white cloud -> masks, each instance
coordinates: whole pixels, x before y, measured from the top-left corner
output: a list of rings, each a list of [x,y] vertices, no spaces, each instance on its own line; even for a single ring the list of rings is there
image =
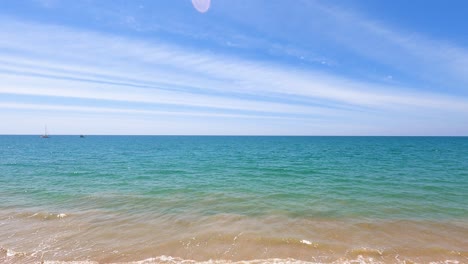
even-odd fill
[[[378,63],[385,64],[405,72],[411,76],[416,76],[423,80],[431,81],[439,86],[449,83],[456,84],[460,87],[451,87],[463,91],[466,96],[467,90],[462,88],[468,86],[468,51],[465,47],[443,40],[433,39],[420,33],[401,29],[396,29],[377,21],[378,18],[369,18],[355,11],[341,9],[337,7],[305,2],[309,7],[319,9],[335,21],[332,29],[329,30],[330,34],[347,48],[351,48],[362,56],[373,59]]]
[[[384,23],[377,14],[366,13],[350,8],[351,3],[338,3],[339,7],[330,2],[302,0],[286,5],[284,1],[275,1],[261,0],[257,1],[239,0],[224,2],[217,7],[222,16],[231,22],[229,29],[237,27],[245,29],[246,39],[257,37],[257,41],[248,41],[255,46],[255,50],[272,49],[287,55],[290,47],[303,53],[307,52],[315,52],[333,63],[334,67],[320,67],[324,70],[348,72],[353,78],[357,76],[362,79],[379,81],[388,74],[392,74],[395,78],[410,85],[421,84],[434,91],[445,92],[447,85],[451,91],[460,95],[468,96],[468,92],[466,88],[468,84],[468,50],[464,44],[437,38],[430,35],[430,29],[425,32],[414,32],[407,28],[396,28]],[[275,49],[275,44],[270,40],[283,41],[282,49]],[[222,30],[216,31],[210,30],[210,34],[223,34]]]
[[[467,98],[456,98],[448,95],[409,91],[403,87],[385,86],[347,79],[317,71],[305,70],[268,63],[230,57],[167,44],[126,38],[56,26],[22,23],[4,18],[0,20],[4,27],[0,28],[0,48],[10,52],[0,52],[0,104],[3,94],[25,95],[137,102],[188,107],[203,108],[203,111],[183,112],[126,109],[55,105],[2,102],[0,109],[27,109],[111,113],[120,113],[192,116],[210,116],[244,118],[271,118],[275,119],[320,118],[328,118],[328,122],[340,122],[345,119],[363,123],[379,115],[386,120],[396,117],[432,118],[429,113],[438,112],[458,115],[466,118],[468,107]],[[299,125],[295,126],[299,129],[304,129]],[[348,121],[347,126],[354,125]]]
[[[23,103],[0,103],[0,108],[7,109],[29,110],[36,111],[48,111],[71,112],[98,113],[124,114],[135,115],[167,116],[196,117],[225,118],[256,119],[281,119],[304,120],[315,120],[312,118],[286,117],[267,115],[243,114],[235,114],[219,113],[196,111],[169,111],[147,110],[124,108],[97,107],[65,105],[55,105]]]

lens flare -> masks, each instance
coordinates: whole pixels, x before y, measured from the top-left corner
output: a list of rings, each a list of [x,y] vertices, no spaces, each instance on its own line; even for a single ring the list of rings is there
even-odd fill
[[[192,3],[195,9],[200,12],[203,13],[207,12],[210,7],[211,0],[192,0]]]

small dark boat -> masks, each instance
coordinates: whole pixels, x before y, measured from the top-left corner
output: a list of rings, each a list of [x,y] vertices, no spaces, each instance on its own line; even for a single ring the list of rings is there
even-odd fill
[[[80,138],[85,138],[85,136],[84,135],[80,135]]]

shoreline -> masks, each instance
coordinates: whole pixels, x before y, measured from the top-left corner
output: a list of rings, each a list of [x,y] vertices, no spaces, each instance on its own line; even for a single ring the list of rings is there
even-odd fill
[[[381,220],[336,220],[291,218],[274,216],[260,218],[235,215],[217,215],[201,218],[197,221],[185,219],[171,219],[144,221],[136,219],[119,220],[100,215],[82,218],[78,215],[42,214],[28,216],[23,214],[20,219],[13,216],[7,222],[5,216],[1,216],[0,232],[9,236],[0,243],[0,261],[7,263],[74,263],[245,263],[421,263],[464,263],[468,261],[468,251],[462,247],[468,242],[468,221],[462,220],[449,221]]]

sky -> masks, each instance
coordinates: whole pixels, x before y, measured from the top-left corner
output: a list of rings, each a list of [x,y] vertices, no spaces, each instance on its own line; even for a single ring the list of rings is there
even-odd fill
[[[468,136],[468,1],[409,1],[333,0],[325,1],[303,0],[181,0],[163,1],[141,0],[1,0],[0,5],[0,134],[42,134],[46,125],[50,134],[163,135],[432,135]]]

